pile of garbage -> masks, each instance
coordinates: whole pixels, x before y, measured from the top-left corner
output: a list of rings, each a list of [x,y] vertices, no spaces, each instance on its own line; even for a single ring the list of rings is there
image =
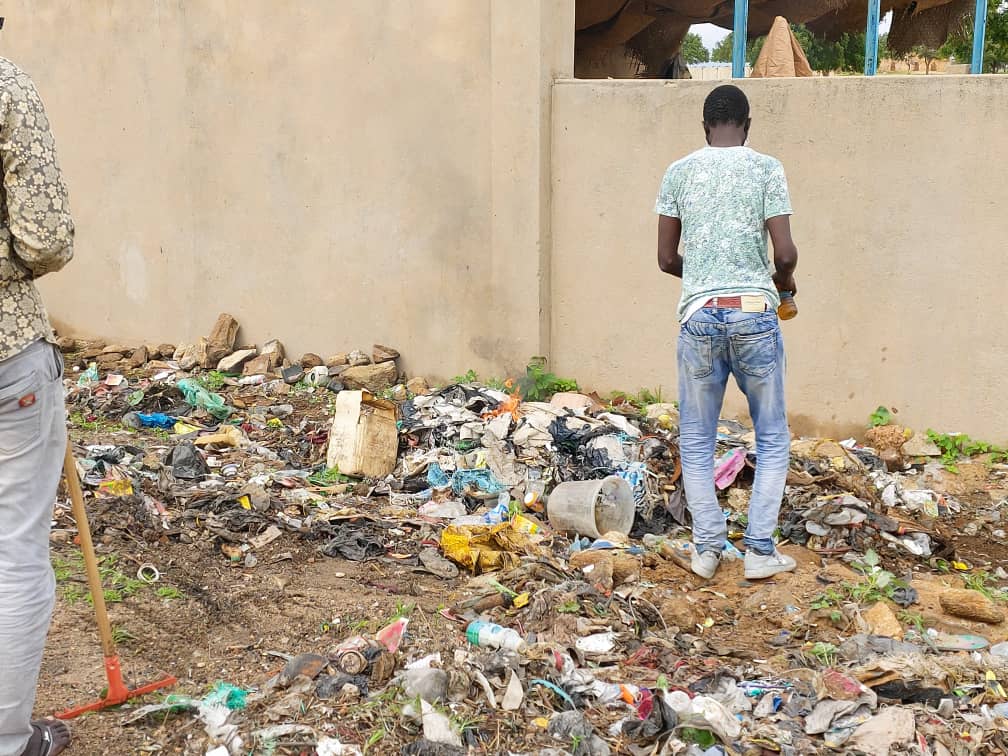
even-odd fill
[[[728,419],[719,425],[716,479],[732,531],[719,577],[709,584],[690,573],[689,517],[679,478],[676,405],[563,391],[528,402],[518,381],[488,385],[468,380],[433,389],[423,379],[401,380],[396,350],[379,345],[326,359],[311,354],[292,364],[276,340],[260,348],[237,346],[238,322],[223,314],[209,337],[193,345],[127,348],[66,341],[68,397],[77,438],[105,439],[74,445],[92,516],[110,533],[142,542],[214,543],[225,563],[249,571],[280,543],[307,543],[325,558],[384,564],[466,586],[467,597],[439,613],[457,627],[458,644],[436,651],[416,641],[407,615],[371,635],[350,634],[332,647],[288,657],[282,671],[253,690],[216,692],[206,699],[170,700],[130,713],[130,723],[167,712],[190,712],[206,724],[209,754],[245,753],[251,743],[315,749],[318,754],[358,753],[362,747],[297,721],[309,700],[338,711],[391,690],[401,707],[403,753],[464,753],[470,748],[490,750],[489,733],[453,715],[466,708],[490,716],[519,713],[526,727],[516,742],[537,744],[529,753],[640,754],[813,753],[828,748],[853,753],[970,754],[1000,741],[1008,724],[1008,698],[1000,684],[1008,672],[1001,571],[981,575],[957,551],[956,522],[976,507],[940,490],[947,463],[928,437],[889,424],[870,432],[867,444],[806,438],[794,441],[779,540],[809,573],[815,600],[802,607],[783,601],[759,657],[730,629],[748,609],[768,611],[766,587],[740,583],[739,550],[756,456],[753,431]],[[969,525],[999,539],[1001,502],[990,502]],[[251,727],[252,710],[264,712],[270,726]],[[929,624],[914,607],[946,618]],[[993,463],[992,480],[1004,478],[1004,466]],[[790,591],[791,575],[773,582]]]

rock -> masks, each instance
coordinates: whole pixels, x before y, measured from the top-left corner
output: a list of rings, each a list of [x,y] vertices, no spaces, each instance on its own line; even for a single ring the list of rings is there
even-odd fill
[[[112,345],[107,345],[102,348],[100,353],[105,354],[111,354],[113,353],[124,354],[131,351],[130,349],[125,346],[117,344],[110,344]]]
[[[659,611],[666,624],[671,627],[677,627],[686,632],[690,632],[701,618],[697,609],[688,599],[685,594],[671,597],[660,605]]]
[[[270,373],[272,369],[271,360],[271,355],[267,354],[261,354],[245,362],[243,369],[243,376],[260,375],[264,375]]]
[[[260,356],[269,356],[269,367],[271,370],[279,367],[284,360],[285,352],[283,345],[278,340],[274,339],[265,343],[260,350]]]
[[[939,602],[943,611],[953,616],[979,621],[991,624],[998,624],[1004,621],[1005,616],[1003,610],[996,606],[993,601],[983,594],[977,591],[965,589],[948,589],[939,594]]]
[[[931,441],[926,436],[919,433],[914,433],[914,435],[903,444],[901,448],[901,452],[904,457],[910,458],[926,456],[931,457],[941,456],[941,450]]]
[[[312,353],[306,353],[300,358],[299,362],[300,366],[306,370],[323,365],[323,360],[319,355]]]
[[[209,341],[205,338],[201,337],[197,343],[186,347],[184,353],[178,359],[181,369],[190,371],[197,367],[208,369],[217,362],[211,363],[209,357]]]
[[[210,361],[215,363],[232,352],[235,347],[239,326],[238,322],[231,314],[223,313],[218,316],[208,339],[208,353]]]
[[[147,369],[157,371],[166,370],[172,370],[174,367],[167,362],[162,360],[152,360],[147,363]]]
[[[159,353],[160,357],[170,360],[175,352],[175,345],[173,345],[168,343],[158,344],[155,351]]]
[[[341,375],[350,366],[346,365],[338,365],[334,366],[328,366],[329,374],[331,378],[337,377]]]
[[[901,640],[903,636],[903,628],[890,607],[885,601],[879,601],[870,608],[863,616],[869,627],[872,634]]]
[[[636,557],[620,551],[597,549],[590,549],[574,553],[569,560],[570,568],[583,570],[590,565],[597,567],[602,563],[608,561],[612,563],[613,584],[617,586],[639,577],[640,563]],[[589,582],[593,580],[591,570],[587,574]]]
[[[76,340],[70,337],[61,337],[57,339],[57,346],[63,353],[73,352],[77,348],[77,344]]]
[[[344,353],[340,353],[329,357],[325,360],[325,365],[330,368],[348,365],[349,361],[348,355]]]
[[[415,395],[424,395],[428,392],[429,388],[428,384],[425,378],[421,377],[414,377],[406,382],[406,388],[409,393]]]
[[[85,360],[92,360],[98,357],[102,352],[104,345],[99,344],[85,346],[80,356]]]
[[[370,359],[362,350],[353,350],[348,356],[348,364],[352,367],[357,367],[372,364]]]
[[[105,367],[116,364],[122,360],[124,356],[120,353],[104,353],[97,356],[97,364],[101,367]]]
[[[135,350],[134,350],[129,359],[128,365],[132,368],[140,368],[148,362],[149,358],[149,354],[146,346],[142,346]]]
[[[257,350],[253,348],[251,349],[245,349],[237,351],[232,354],[221,359],[218,363],[217,370],[226,373],[232,373],[239,372],[248,360],[256,356]]]
[[[394,362],[387,362],[377,365],[367,365],[348,367],[340,376],[341,382],[350,389],[365,389],[373,393],[378,393],[393,386],[396,382],[398,375],[398,371]]]
[[[293,366],[287,367],[282,370],[282,376],[285,382],[289,385],[293,385],[299,382],[304,376],[304,369],[299,365],[295,365]]]
[[[399,402],[405,402],[408,398],[408,391],[404,384],[397,384],[392,389],[392,400]]]
[[[373,345],[372,359],[375,364],[397,360],[400,356],[400,352],[392,348],[377,344]]]
[[[170,357],[171,353],[164,355],[156,344],[148,343],[142,346],[147,350],[148,361],[152,360],[159,359],[163,356]]]

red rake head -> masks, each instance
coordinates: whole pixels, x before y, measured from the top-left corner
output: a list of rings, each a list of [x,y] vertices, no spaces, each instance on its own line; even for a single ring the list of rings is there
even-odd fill
[[[105,657],[105,668],[108,681],[108,689],[105,697],[94,702],[60,712],[55,715],[57,719],[66,720],[74,718],[84,713],[101,710],[119,705],[130,699],[139,697],[158,690],[173,686],[178,682],[174,676],[167,676],[160,680],[132,689],[128,688],[123,681],[120,663],[117,656]]]

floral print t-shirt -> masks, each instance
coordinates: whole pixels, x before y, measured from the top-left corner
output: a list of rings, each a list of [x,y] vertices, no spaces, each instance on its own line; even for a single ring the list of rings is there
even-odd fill
[[[779,304],[779,295],[772,280],[773,268],[768,258],[766,219],[792,213],[785,173],[779,160],[745,147],[713,147],[707,146],[670,165],[663,178],[655,208],[657,214],[679,218],[682,226],[683,285],[678,314],[680,322],[702,302],[718,295],[763,294],[773,309]]]
[[[73,256],[74,227],[69,211],[66,189],[57,164],[53,136],[40,98],[31,79],[12,62],[0,57],[0,157],[3,185],[0,194],[0,361],[14,356],[34,341],[53,338],[52,328],[34,279],[63,267]]]

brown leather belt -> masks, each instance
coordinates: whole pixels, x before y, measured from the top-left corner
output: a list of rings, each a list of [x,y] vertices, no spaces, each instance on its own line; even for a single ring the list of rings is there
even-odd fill
[[[741,296],[735,296],[733,297],[713,297],[704,304],[704,308],[735,309],[742,309]],[[767,308],[764,303],[764,310]]]

